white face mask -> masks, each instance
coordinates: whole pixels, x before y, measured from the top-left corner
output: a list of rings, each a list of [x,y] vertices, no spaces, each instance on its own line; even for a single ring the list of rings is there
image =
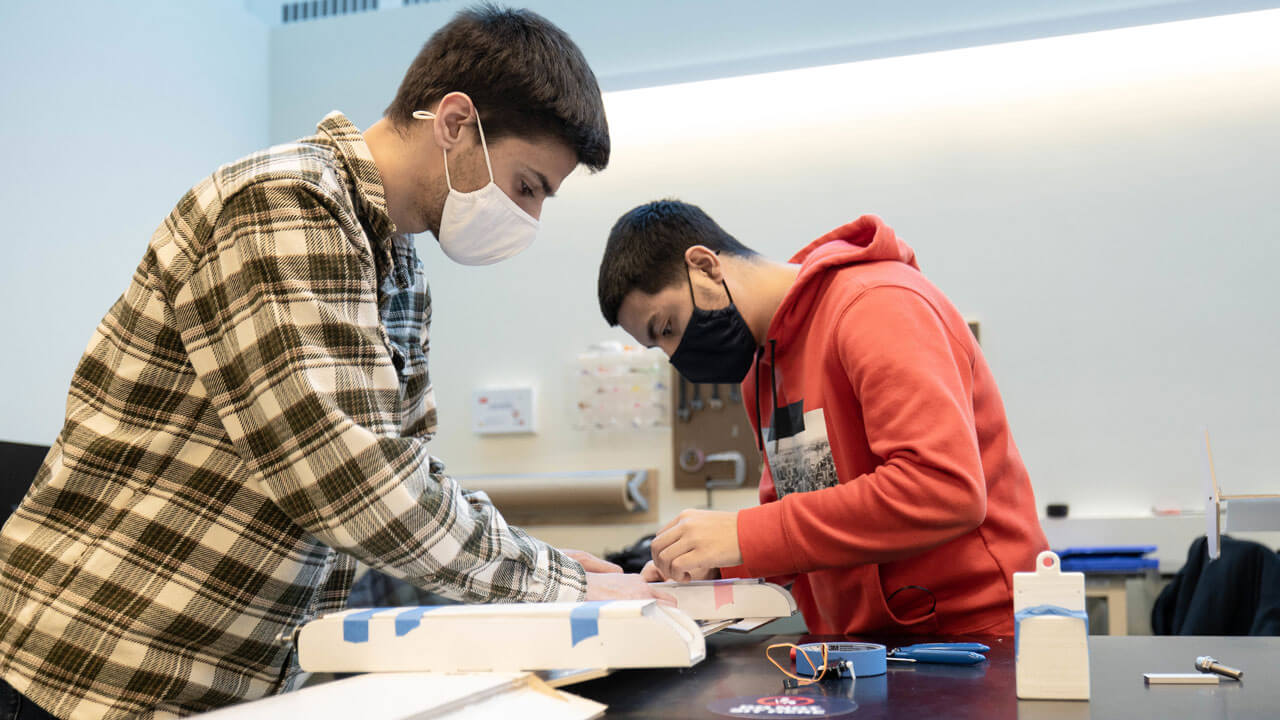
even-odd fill
[[[487,145],[477,111],[477,124],[490,180],[488,184],[477,190],[464,193],[453,188],[448,168],[447,150],[443,150],[446,180],[449,192],[444,205],[438,237],[442,249],[450,259],[464,265],[487,265],[509,258],[523,251],[533,243],[540,223],[516,204],[494,181]],[[427,111],[414,111],[413,117],[434,120],[435,115]]]

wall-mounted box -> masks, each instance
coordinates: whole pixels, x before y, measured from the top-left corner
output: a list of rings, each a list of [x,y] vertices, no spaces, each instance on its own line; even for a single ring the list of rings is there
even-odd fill
[[[534,433],[534,391],[530,386],[520,388],[480,389],[473,391],[472,416],[472,428],[475,433],[484,435]]]

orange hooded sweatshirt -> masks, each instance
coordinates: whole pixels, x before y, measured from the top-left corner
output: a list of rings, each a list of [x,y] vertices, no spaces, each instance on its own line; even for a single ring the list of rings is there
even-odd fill
[[[762,505],[739,512],[737,523],[743,566],[723,569],[722,576],[756,576],[794,582],[792,590],[812,634],[1013,634],[1012,572],[1032,570],[1037,553],[1047,548],[1028,475],[1015,445],[992,373],[960,312],[920,272],[912,250],[876,216],[864,216],[815,240],[790,261],[801,264],[799,275],[773,317],[754,369],[743,382],[744,403],[769,456],[759,490]]]

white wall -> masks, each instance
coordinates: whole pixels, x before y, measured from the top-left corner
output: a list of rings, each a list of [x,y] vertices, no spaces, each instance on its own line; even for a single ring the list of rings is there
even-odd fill
[[[595,303],[595,272],[604,238],[615,217],[639,202],[671,194],[698,203],[751,246],[783,258],[815,236],[866,211],[880,214],[917,248],[925,272],[983,325],[984,341],[1041,502],[1068,502],[1076,515],[1139,515],[1155,504],[1198,506],[1198,427],[1213,428],[1218,475],[1230,492],[1274,490],[1279,484],[1270,452],[1280,434],[1274,367],[1280,367],[1274,271],[1280,222],[1273,200],[1280,188],[1280,55],[1269,47],[1280,32],[1280,13],[1270,12],[606,94],[616,154],[606,173],[574,176],[545,213],[544,232],[531,252],[493,268],[463,268],[446,261],[429,235],[418,240],[436,297],[432,358],[443,427],[436,450],[456,473],[574,470],[627,466],[670,468],[669,433],[595,437],[568,430],[569,360],[590,341],[623,336],[605,329]],[[534,438],[478,438],[467,431],[470,390],[518,382],[540,388],[540,434]],[[341,101],[366,123],[376,117],[414,48],[387,49],[386,74],[357,87],[335,84],[332,101],[275,94],[272,126],[303,125],[297,109],[316,114]],[[539,535],[563,544],[618,547],[641,529],[539,528]],[[275,31],[272,78],[287,74],[286,49],[316,35],[301,26]],[[665,476],[659,511],[664,520],[704,496],[669,490]],[[751,493],[724,494],[726,508],[752,503]]]
[[[107,2],[73,0],[56,2],[2,2],[0,8],[4,39],[0,46],[0,136],[4,143],[5,171],[0,176],[0,205],[4,218],[4,262],[0,264],[3,351],[0,355],[0,439],[48,445],[61,428],[69,379],[94,327],[127,285],[153,231],[187,188],[221,164],[267,144],[267,29],[239,5],[220,0]]]

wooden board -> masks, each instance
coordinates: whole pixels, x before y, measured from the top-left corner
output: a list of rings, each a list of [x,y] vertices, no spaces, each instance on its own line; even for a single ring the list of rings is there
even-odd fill
[[[735,385],[698,385],[687,383],[673,370],[671,386],[673,457],[672,475],[675,487],[681,489],[704,489],[708,480],[729,479],[733,474],[732,462],[702,462],[700,468],[696,458],[724,452],[740,452],[746,461],[745,487],[758,487],[761,471],[761,458],[747,413],[752,410],[744,407]],[[688,410],[687,415],[681,412],[680,392],[682,383],[686,386],[685,406]],[[719,389],[718,408],[713,398],[713,393]],[[700,399],[702,408],[696,407]]]

